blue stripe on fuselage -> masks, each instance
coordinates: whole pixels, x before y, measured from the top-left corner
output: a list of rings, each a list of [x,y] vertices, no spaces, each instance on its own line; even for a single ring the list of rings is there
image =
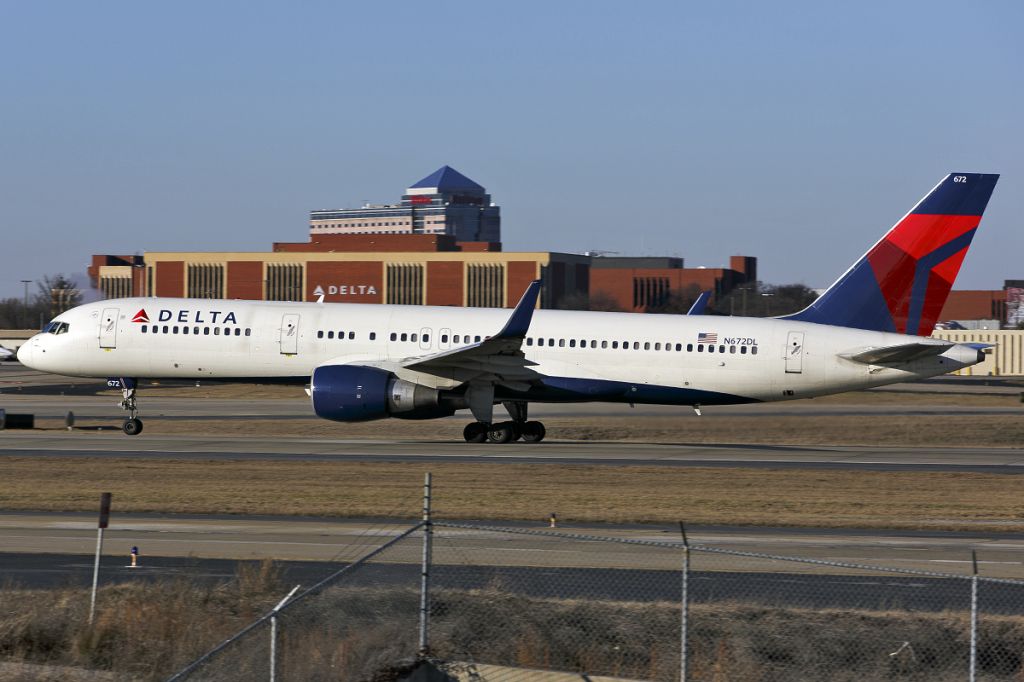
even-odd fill
[[[610,402],[646,404],[683,405],[719,405],[761,402],[757,399],[718,392],[686,388],[624,382],[608,380],[550,376],[544,378],[542,385],[533,387],[525,392],[512,391],[499,385],[495,387],[496,400],[524,400],[542,402]]]

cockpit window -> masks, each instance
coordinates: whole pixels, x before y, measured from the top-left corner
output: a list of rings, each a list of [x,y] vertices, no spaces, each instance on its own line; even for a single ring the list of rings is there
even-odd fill
[[[55,320],[46,325],[43,329],[41,333],[62,334],[69,332],[69,324],[65,322],[61,322]]]

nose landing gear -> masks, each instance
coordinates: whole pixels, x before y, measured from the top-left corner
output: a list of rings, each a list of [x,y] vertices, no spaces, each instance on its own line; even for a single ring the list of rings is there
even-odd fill
[[[137,417],[138,410],[137,407],[137,401],[135,396],[137,388],[136,380],[122,378],[118,380],[122,393],[123,398],[120,404],[121,409],[127,411],[129,415],[122,425],[122,429],[125,434],[131,436],[137,435],[143,431],[143,421]]]

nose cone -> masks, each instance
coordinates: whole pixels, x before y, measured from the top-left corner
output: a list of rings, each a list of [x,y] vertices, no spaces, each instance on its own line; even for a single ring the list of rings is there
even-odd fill
[[[31,342],[26,342],[20,346],[17,355],[17,359],[24,365],[31,368],[33,365],[32,361],[35,354],[36,350]]]

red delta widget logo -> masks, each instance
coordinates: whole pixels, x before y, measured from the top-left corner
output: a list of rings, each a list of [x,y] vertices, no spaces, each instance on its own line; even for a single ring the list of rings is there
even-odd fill
[[[223,324],[237,324],[237,319],[234,311],[191,311],[186,309],[175,311],[167,309],[161,309],[158,314],[157,322],[170,322],[202,324],[206,323]],[[147,323],[151,321],[145,309],[140,309],[131,320],[135,323]]]

